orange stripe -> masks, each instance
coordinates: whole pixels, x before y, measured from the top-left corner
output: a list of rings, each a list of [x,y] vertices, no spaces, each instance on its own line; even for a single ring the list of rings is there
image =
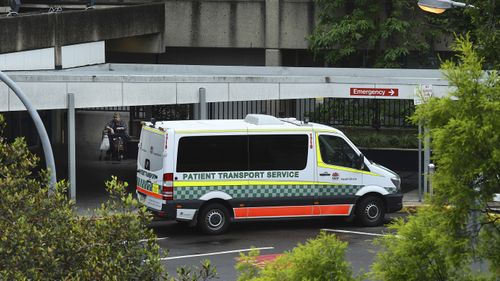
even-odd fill
[[[145,189],[142,188],[138,186],[136,186],[136,189],[140,192],[145,194],[149,196],[155,197],[156,198],[163,199],[162,195],[160,194],[154,193]]]
[[[248,209],[249,208],[234,208],[234,217],[236,218],[243,217],[247,217]]]
[[[285,206],[281,207],[273,207],[251,208],[248,209],[248,217],[262,217],[285,216],[303,216],[312,215],[312,206]]]
[[[350,205],[329,205],[321,206],[320,204],[320,215],[349,215],[350,207]]]
[[[328,205],[292,206],[268,207],[252,207],[234,208],[234,216],[236,219],[241,218],[274,217],[285,217],[308,216],[333,215],[349,215],[351,207],[351,205],[346,204],[344,205]]]
[[[234,208],[235,218],[240,218],[263,217],[279,217],[302,216],[308,216],[312,215],[312,206],[282,206],[278,207],[261,207],[239,208]]]

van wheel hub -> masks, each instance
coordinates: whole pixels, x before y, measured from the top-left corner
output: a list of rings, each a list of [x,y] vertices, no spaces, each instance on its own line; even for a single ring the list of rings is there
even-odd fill
[[[224,215],[218,210],[212,210],[207,214],[206,219],[207,224],[210,228],[215,230],[220,228],[223,225],[224,221]]]
[[[378,206],[375,204],[371,203],[367,205],[365,209],[365,212],[368,218],[374,220],[372,219],[376,219],[379,215],[380,212]]]

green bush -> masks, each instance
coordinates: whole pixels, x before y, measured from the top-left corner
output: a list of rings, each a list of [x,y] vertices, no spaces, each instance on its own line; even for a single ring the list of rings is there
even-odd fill
[[[377,257],[373,268],[375,277],[380,280],[500,280],[500,221],[498,216],[492,215],[489,203],[492,199],[494,193],[500,192],[500,78],[496,71],[486,72],[482,71],[482,60],[477,54],[468,37],[458,38],[454,51],[460,52],[458,63],[449,62],[443,63],[443,72],[453,90],[448,97],[432,98],[418,107],[412,119],[415,123],[422,123],[430,130],[431,146],[433,150],[432,160],[436,165],[436,171],[431,179],[434,192],[432,198],[428,198],[430,208],[420,212],[405,223],[401,221],[396,224],[397,236],[389,236],[381,240],[382,250]],[[483,265],[482,273],[475,272],[470,266],[474,263]]]
[[[39,158],[29,152],[23,139],[19,138],[9,145],[4,138],[0,138],[0,280],[21,280],[25,279],[38,280],[128,280],[133,279],[156,280],[163,276],[159,253],[159,248],[155,241],[155,234],[145,226],[149,221],[149,216],[144,209],[135,209],[137,202],[125,193],[126,184],[120,182],[115,178],[105,184],[113,199],[100,208],[95,217],[80,217],[75,212],[74,203],[67,199],[65,182],[57,183],[55,194],[48,196],[48,177],[43,173],[39,176],[33,175],[32,170],[36,167]],[[0,121],[3,128],[3,117]]]
[[[375,241],[382,247],[381,251],[377,254],[376,261],[372,266],[373,279],[386,281],[419,280],[486,280],[486,276],[472,270],[471,265],[474,261],[470,242],[464,232],[458,231],[449,225],[449,217],[454,210],[447,208],[428,207],[419,209],[418,215],[409,217],[408,221],[398,220],[390,227],[396,234],[383,237]]]
[[[366,148],[418,148],[418,134],[416,129],[382,129],[376,130],[372,128],[359,128],[347,127],[341,129],[351,141],[359,147]]]
[[[156,236],[147,226],[152,218],[145,208],[139,208],[138,203],[131,195],[126,193],[127,184],[119,181],[114,177],[105,184],[111,198],[97,210],[93,216],[80,216],[75,212],[74,203],[67,199],[67,183],[59,182],[53,195],[48,196],[48,178],[46,172],[35,176],[33,172],[39,160],[37,156],[30,153],[23,139],[18,137],[11,143],[0,137],[0,280],[163,280],[169,278],[161,265],[159,247],[156,242]],[[205,263],[201,270],[182,270],[179,280],[195,280],[211,278],[216,274],[209,263]],[[4,119],[0,114],[0,136],[4,127]]]
[[[280,281],[284,280],[291,281],[314,280],[318,281],[323,280],[340,280],[344,281],[353,280],[360,280],[364,277],[361,273],[358,277],[354,277],[349,263],[345,261],[345,252],[347,247],[347,243],[337,240],[335,236],[323,232],[315,239],[310,239],[304,244],[300,244],[291,251],[283,254],[275,260],[268,263],[261,269],[255,265],[255,258],[259,255],[259,251],[252,251],[247,255],[241,254],[239,263],[235,267],[241,273],[237,281]]]

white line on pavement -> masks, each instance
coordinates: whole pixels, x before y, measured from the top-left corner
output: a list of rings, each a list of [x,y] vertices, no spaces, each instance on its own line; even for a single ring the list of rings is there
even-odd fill
[[[376,236],[385,236],[384,234],[374,233],[365,232],[351,231],[346,230],[332,229],[321,229],[322,231],[333,232],[340,233],[357,234],[361,235]]]
[[[198,254],[188,255],[172,257],[166,257],[159,259],[163,261],[168,260],[170,260],[179,259],[197,257],[206,256],[218,255],[236,253],[243,252],[247,252],[253,250],[270,250],[275,248],[273,247],[261,247],[259,248],[241,249],[237,250],[233,250],[217,252]]]
[[[168,239],[168,237],[159,237],[154,240],[159,241],[163,240]],[[150,239],[142,239],[140,240],[138,241],[140,242],[146,242]]]

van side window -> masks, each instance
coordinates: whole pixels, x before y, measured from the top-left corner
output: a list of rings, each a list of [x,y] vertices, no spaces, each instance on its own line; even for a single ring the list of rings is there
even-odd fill
[[[177,161],[177,172],[192,172],[215,171],[243,171],[248,169],[248,150],[247,135],[242,136],[204,136],[182,137],[179,142]]]
[[[356,160],[358,155],[347,142],[343,139],[339,137],[328,135],[319,135],[319,145],[322,159],[324,163],[332,165],[347,167],[358,169],[356,166]]]
[[[308,135],[249,135],[249,170],[303,170],[306,166],[307,162],[308,144]]]

